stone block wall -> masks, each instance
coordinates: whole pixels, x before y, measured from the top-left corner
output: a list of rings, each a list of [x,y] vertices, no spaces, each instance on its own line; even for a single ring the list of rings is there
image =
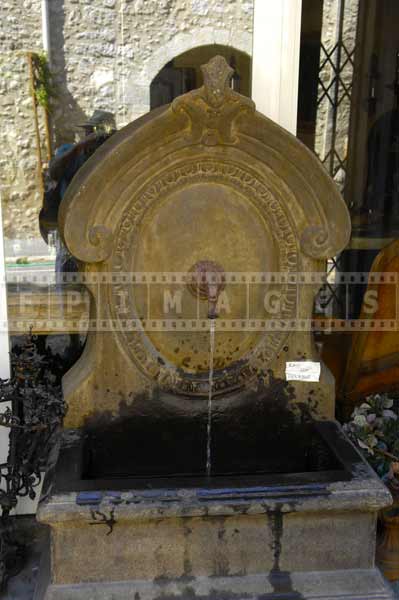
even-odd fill
[[[81,131],[78,126],[88,118],[96,108],[115,113],[116,124],[120,127],[148,111],[150,83],[164,65],[175,57],[195,47],[213,44],[231,46],[250,55],[252,50],[253,0],[49,0],[51,64],[57,96],[53,106],[51,118],[55,146],[67,141],[74,141]],[[1,4],[0,47],[2,51],[0,89],[2,96],[0,103],[0,171],[5,233],[8,237],[38,237],[37,216],[41,201],[36,172],[36,148],[32,104],[30,97],[26,58],[24,54],[27,50],[41,51],[41,4],[40,0],[9,0]]]
[[[39,235],[37,224],[37,215],[41,200],[38,184],[36,146],[32,99],[30,93],[27,51],[42,51],[41,24],[41,0],[9,0],[0,3],[0,191],[3,209],[4,226],[7,237],[23,237]]]

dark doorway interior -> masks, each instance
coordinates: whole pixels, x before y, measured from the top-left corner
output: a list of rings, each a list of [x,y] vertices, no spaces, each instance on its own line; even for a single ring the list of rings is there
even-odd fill
[[[154,78],[150,87],[150,108],[154,109],[170,102],[179,95],[201,86],[203,82],[200,66],[207,63],[216,54],[222,55],[234,70],[232,81],[232,87],[240,93],[249,97],[251,86],[250,76],[251,64],[250,57],[244,53],[228,46],[224,46],[216,45],[200,46],[188,51],[176,57],[165,65]]]

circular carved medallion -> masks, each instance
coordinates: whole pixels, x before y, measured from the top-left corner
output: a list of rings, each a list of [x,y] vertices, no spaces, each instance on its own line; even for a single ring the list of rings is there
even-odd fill
[[[267,274],[280,272],[287,275],[298,271],[298,251],[293,226],[270,182],[261,174],[242,164],[210,158],[183,162],[164,170],[136,192],[121,220],[112,261],[112,270],[128,276],[112,287],[110,301],[113,317],[118,321],[122,345],[142,371],[164,388],[185,394],[204,396],[208,393],[209,343],[208,296],[193,293],[193,265],[214,264],[223,271],[223,284],[218,287],[213,389],[215,394],[238,388],[267,368],[284,343],[288,334],[284,330],[266,331],[262,325],[269,319],[289,319],[296,315],[296,286],[286,277],[284,282],[271,282]],[[140,325],[135,331],[123,327],[124,322],[136,318]]]

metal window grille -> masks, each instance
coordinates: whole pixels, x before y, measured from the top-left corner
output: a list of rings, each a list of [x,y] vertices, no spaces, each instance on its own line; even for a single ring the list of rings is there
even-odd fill
[[[347,154],[354,71],[355,70],[356,30],[357,22],[353,23],[349,18],[346,9],[346,0],[336,0],[338,4],[337,10],[338,22],[335,42],[332,47],[328,47],[322,42],[320,46],[317,110],[322,110],[325,130],[323,137],[323,147],[316,150],[322,163],[337,184],[342,194],[345,195],[345,187],[348,164]],[[336,256],[327,262],[327,279],[316,300],[316,312],[327,313],[331,316],[345,316],[347,302],[345,296],[336,283],[336,274],[340,269],[340,257]]]

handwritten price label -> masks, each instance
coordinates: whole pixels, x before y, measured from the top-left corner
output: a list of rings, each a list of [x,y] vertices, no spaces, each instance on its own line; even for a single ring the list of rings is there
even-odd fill
[[[320,376],[321,367],[319,362],[307,361],[291,361],[286,363],[286,381],[291,381],[319,382]]]

